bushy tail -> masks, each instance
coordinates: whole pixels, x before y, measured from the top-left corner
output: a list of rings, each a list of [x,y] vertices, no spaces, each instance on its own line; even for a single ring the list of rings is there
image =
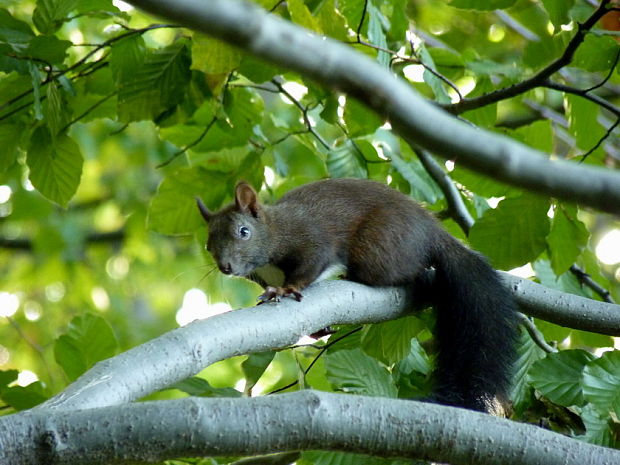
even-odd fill
[[[436,242],[441,244],[433,255],[436,275],[433,293],[437,314],[436,335],[439,347],[437,362],[434,401],[481,411],[489,411],[496,399],[508,399],[515,351],[517,324],[516,305],[510,292],[502,283],[499,275],[487,262],[485,258],[461,245],[456,239],[446,235],[446,239]]]

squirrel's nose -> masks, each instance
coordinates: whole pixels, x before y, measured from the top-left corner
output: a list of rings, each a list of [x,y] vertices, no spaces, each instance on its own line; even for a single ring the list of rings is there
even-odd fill
[[[228,263],[220,265],[220,271],[225,274],[227,274],[227,275],[232,273],[232,267],[230,263]]]

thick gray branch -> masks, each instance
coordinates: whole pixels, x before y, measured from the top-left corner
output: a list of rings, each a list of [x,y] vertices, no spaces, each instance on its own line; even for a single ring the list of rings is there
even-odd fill
[[[620,305],[597,301],[571,294],[551,289],[531,281],[513,276],[507,273],[502,273],[505,281],[510,287],[523,313],[561,326],[615,336],[620,336]]]
[[[185,327],[174,330],[110,359],[98,363],[61,393],[35,409],[78,409],[117,405],[135,400],[196,374],[208,365],[233,356],[288,346],[295,343],[300,337],[334,324],[353,324],[385,321],[409,314],[412,304],[403,288],[374,288],[346,281],[326,281],[305,289],[302,303],[287,298],[278,304],[269,304],[238,310],[191,323]],[[620,306],[596,301],[556,291],[528,281],[506,275],[506,279],[523,311],[527,314],[565,326],[612,335],[620,335]]]
[[[255,5],[236,0],[129,0],[132,4],[191,28],[222,39],[258,56],[299,72],[329,87],[343,91],[357,98],[388,118],[395,130],[414,147],[421,146],[446,158],[456,158],[469,167],[497,179],[524,188],[567,200],[574,201],[612,213],[620,214],[620,173],[604,169],[557,160],[551,161],[543,154],[509,138],[464,124],[420,96],[404,81],[395,77],[376,62],[344,45],[330,39],[320,37],[266,12]]]
[[[301,336],[311,334],[331,325],[384,321],[404,316],[410,307],[405,290],[400,288],[373,288],[351,282],[339,281],[326,281],[304,290],[304,298],[301,303],[288,298],[277,304],[271,303],[230,312],[194,322],[184,327],[173,330],[115,357],[98,363],[61,393],[35,409],[80,409],[122,404],[135,400],[194,375],[212,363],[234,356],[289,346],[298,341]]]
[[[22,418],[9,426],[0,424],[0,462],[16,465],[149,462],[181,456],[249,455],[269,452],[312,449],[356,452],[387,457],[392,456],[428,459],[452,464],[519,465],[610,465],[620,463],[620,451],[586,444],[543,429],[461,409],[404,400],[328,393],[316,391],[300,391],[296,393],[254,398],[185,399],[142,403],[98,409],[56,413],[51,416],[41,413]]]

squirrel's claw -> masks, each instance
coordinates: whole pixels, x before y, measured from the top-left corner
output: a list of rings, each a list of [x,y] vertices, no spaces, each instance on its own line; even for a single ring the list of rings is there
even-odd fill
[[[290,297],[294,298],[298,303],[303,298],[302,294],[295,287],[291,286],[285,287],[281,287],[267,286],[264,292],[257,299],[259,305],[267,302],[272,301],[279,302],[282,297]]]

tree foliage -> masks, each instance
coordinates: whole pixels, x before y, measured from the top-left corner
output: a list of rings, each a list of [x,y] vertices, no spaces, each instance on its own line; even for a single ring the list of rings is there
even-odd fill
[[[225,303],[233,308],[251,305],[260,289],[245,280],[221,277],[203,248],[206,233],[194,202],[197,195],[213,210],[230,201],[234,183],[243,178],[259,189],[265,202],[274,201],[291,188],[324,177],[360,177],[378,180],[415,198],[443,218],[445,228],[505,270],[530,266],[532,280],[568,294],[612,302],[619,297],[619,267],[600,262],[593,250],[605,232],[620,225],[614,218],[564,200],[505,183],[464,166],[456,152],[444,167],[420,144],[403,139],[369,104],[289,69],[287,62],[267,63],[243,48],[106,0],[7,2],[0,10],[0,268],[0,398],[5,414],[33,407],[63,389],[96,363],[151,339],[177,326],[184,312],[197,304],[214,313]],[[480,131],[481,145],[487,132],[499,134],[542,152],[543,156],[616,172],[620,157],[619,6],[612,2],[499,0],[407,1],[403,0],[259,0],[258,4],[280,18],[344,43],[406,81],[417,92]],[[301,347],[236,357],[205,368],[201,373],[150,397],[258,395],[280,389],[312,388],[388,397],[423,397],[430,389],[432,312],[426,311],[399,320],[363,326],[344,325],[319,347]],[[620,359],[613,338],[536,320],[522,333],[513,395],[515,419],[533,422],[593,444],[619,447]],[[298,463],[354,463],[357,458],[341,453],[304,453]],[[24,386],[16,382],[21,372],[33,372],[39,380]],[[289,52],[303,58],[303,48]]]

